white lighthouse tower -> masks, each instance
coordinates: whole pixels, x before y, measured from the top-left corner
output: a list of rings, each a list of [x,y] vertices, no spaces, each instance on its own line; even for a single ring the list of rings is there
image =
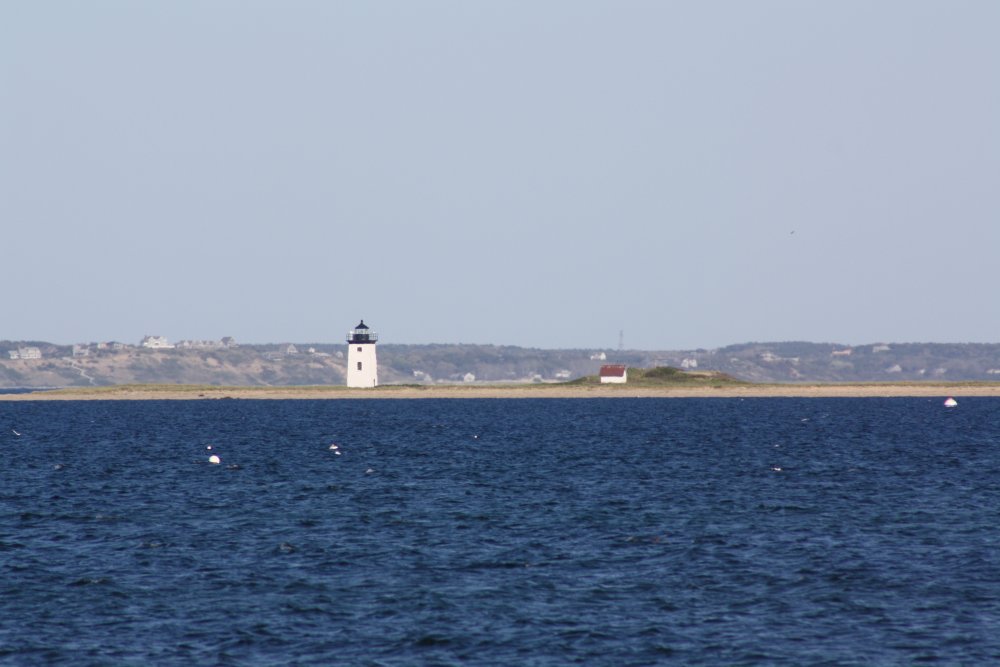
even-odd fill
[[[349,347],[347,361],[347,387],[352,388],[372,388],[377,386],[377,369],[376,352],[377,334],[368,327],[363,320],[355,328],[347,333],[347,340]]]

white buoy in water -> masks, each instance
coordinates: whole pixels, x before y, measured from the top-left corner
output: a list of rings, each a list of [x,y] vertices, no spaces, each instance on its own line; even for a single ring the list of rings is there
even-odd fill
[[[214,454],[209,457],[208,462],[211,464],[217,464],[221,463],[221,461],[220,457]]]
[[[207,445],[206,449],[208,450],[212,450],[212,445]]]
[[[949,397],[944,401],[943,405],[946,407],[957,407],[958,403],[953,397]]]

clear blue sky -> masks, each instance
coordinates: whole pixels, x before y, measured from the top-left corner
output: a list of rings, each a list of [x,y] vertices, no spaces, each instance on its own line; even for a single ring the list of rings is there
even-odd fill
[[[2,0],[0,4],[0,339],[136,341],[147,332],[175,339],[232,336],[243,342],[336,341],[363,316],[388,343],[471,342],[547,347],[614,348],[623,329],[626,347],[652,349],[705,348],[750,341],[1000,341],[1000,99],[1000,3],[994,0],[774,1],[305,1],[37,2]]]

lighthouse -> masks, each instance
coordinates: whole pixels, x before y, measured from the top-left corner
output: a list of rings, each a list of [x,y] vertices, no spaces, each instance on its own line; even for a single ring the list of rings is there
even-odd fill
[[[347,360],[347,387],[352,388],[371,388],[377,386],[377,371],[376,350],[377,334],[373,331],[362,321],[347,334],[347,341],[349,346]]]

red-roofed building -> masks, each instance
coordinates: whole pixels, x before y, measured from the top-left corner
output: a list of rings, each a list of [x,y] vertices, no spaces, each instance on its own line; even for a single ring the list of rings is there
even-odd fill
[[[603,365],[600,369],[600,383],[627,383],[627,369],[625,365],[615,365]]]

